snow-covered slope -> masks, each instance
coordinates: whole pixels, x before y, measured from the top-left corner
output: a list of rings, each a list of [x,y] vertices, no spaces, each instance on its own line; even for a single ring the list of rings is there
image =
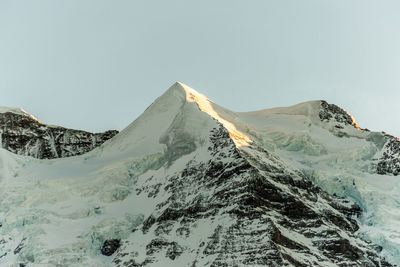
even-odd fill
[[[1,147],[17,154],[44,159],[59,158],[73,156],[83,154],[91,150],[100,145],[118,133],[118,131],[108,131],[104,133],[92,133],[55,126],[49,126],[38,121],[34,116],[29,114],[22,109],[5,107],[0,107],[0,139]]]
[[[32,115],[28,114],[25,110],[18,108],[12,107],[0,106],[0,113],[13,113],[19,115],[27,116],[32,118],[36,118]]]
[[[349,114],[338,107],[322,101],[309,102],[286,108],[279,108],[246,113],[236,113],[212,103],[203,95],[180,83],[176,83],[152,104],[143,114],[124,130],[101,146],[81,156],[46,161],[15,155],[0,148],[0,266],[13,266],[21,264],[28,266],[307,266],[389,266],[400,263],[399,213],[398,208],[400,197],[397,177],[398,141],[387,135],[360,129]]]

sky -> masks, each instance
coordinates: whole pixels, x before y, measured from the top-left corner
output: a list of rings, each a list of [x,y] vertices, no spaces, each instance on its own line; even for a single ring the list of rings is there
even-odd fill
[[[182,82],[209,97],[213,102],[235,111],[250,111],[280,106],[287,106],[306,101],[322,99],[340,106],[351,113],[361,127],[400,136],[400,15],[400,1],[344,0],[250,0],[201,0],[158,0],[84,0],[57,1],[53,0],[0,0],[0,106],[21,107],[44,123],[97,132],[109,129],[123,129],[143,112],[150,104],[176,81]]]

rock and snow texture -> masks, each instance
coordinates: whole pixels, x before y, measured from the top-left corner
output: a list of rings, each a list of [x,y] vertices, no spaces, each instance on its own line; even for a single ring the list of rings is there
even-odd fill
[[[83,154],[99,146],[109,139],[116,135],[118,131],[108,131],[104,133],[97,133],[95,134],[83,131],[68,129],[56,126],[50,126],[40,123],[34,116],[30,115],[23,110],[15,108],[0,107],[0,138],[2,147],[12,152],[20,155],[31,156],[37,158],[44,159],[61,158]]]
[[[289,170],[276,158],[260,147],[245,148],[238,150],[223,127],[212,129],[206,148],[192,155],[182,171],[166,174],[164,180],[160,181],[158,175],[144,176],[137,191],[139,195],[143,194],[152,199],[162,196],[163,200],[140,227],[136,228],[118,252],[113,261],[118,266],[247,266],[251,265],[264,266],[332,266],[339,263],[363,266],[389,265],[380,259],[374,247],[359,239],[354,234],[358,227],[354,218],[360,213],[359,207],[352,202],[326,195],[299,174]],[[204,161],[204,153],[208,160]]]
[[[16,155],[0,148],[0,266],[135,266],[392,266],[400,263],[400,243],[399,220],[400,186],[395,171],[399,143],[391,144],[391,136],[360,129],[349,114],[338,107],[322,101],[307,102],[288,108],[278,108],[246,113],[235,113],[210,102],[205,96],[182,84],[176,83],[150,106],[143,114],[124,130],[100,147],[80,156],[47,161]],[[383,161],[388,163],[383,172]]]

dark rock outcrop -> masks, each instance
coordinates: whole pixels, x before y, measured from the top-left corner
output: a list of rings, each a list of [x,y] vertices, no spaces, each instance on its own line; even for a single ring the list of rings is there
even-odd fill
[[[378,149],[382,151],[379,157],[374,159],[373,168],[378,174],[385,175],[387,174],[396,176],[400,174],[400,139],[388,134],[384,132],[380,133],[376,132],[377,133],[372,133],[366,139],[375,142]],[[321,101],[321,109],[319,112],[319,119],[326,122],[333,121],[337,124],[333,126],[338,130],[334,132],[335,135],[341,137],[349,137],[347,133],[341,131],[347,124],[365,132],[371,132],[367,129],[363,129],[359,127],[352,116],[348,112],[336,105],[327,103],[326,101]]]
[[[118,131],[113,130],[102,133],[92,133],[84,131],[69,129],[57,126],[49,126],[41,123],[32,117],[25,114],[18,114],[11,112],[0,113],[0,128],[1,144],[3,148],[20,155],[30,156],[41,159],[47,159],[60,158],[80,155],[88,152],[99,146],[109,139],[116,135]]]
[[[321,101],[321,109],[319,113],[319,116],[322,121],[328,121],[332,119],[333,119],[338,122],[344,123],[348,125],[355,125],[355,124],[354,120],[350,114],[343,109],[336,105],[327,103],[326,101]]]
[[[106,256],[110,256],[115,253],[115,252],[120,246],[120,239],[110,239],[105,241],[101,249],[101,253]]]
[[[380,174],[391,174],[396,176],[400,174],[400,139],[396,138],[392,136],[385,135],[387,139],[387,142],[384,147],[383,150],[382,156],[378,159],[377,167],[377,173]]]

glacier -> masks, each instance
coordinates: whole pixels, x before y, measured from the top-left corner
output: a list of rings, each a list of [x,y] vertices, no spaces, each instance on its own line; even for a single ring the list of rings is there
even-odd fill
[[[347,112],[323,101],[306,102],[290,107],[269,109],[251,112],[234,112],[212,103],[208,98],[182,83],[175,83],[138,118],[122,131],[90,152],[72,157],[43,160],[24,155],[18,155],[0,148],[0,266],[141,266],[198,266],[265,265],[298,266],[302,265],[340,266],[351,264],[358,266],[386,266],[400,264],[400,188],[396,165],[398,140],[384,133],[374,132],[359,127]],[[248,209],[248,187],[256,193],[260,185],[273,192],[284,192],[285,197],[310,212],[304,220],[292,210],[284,216],[276,211],[286,211],[286,206],[277,204],[267,211],[259,204]],[[111,256],[102,255],[101,250],[104,243],[111,239],[121,240],[121,247]],[[341,250],[342,255],[328,254],[336,250],[323,244],[337,241],[353,254]],[[310,181],[331,196],[325,196],[306,182]],[[241,216],[251,216],[250,210],[259,217],[245,221]],[[325,214],[319,223],[313,214]],[[360,208],[359,216],[354,216],[358,212],[352,202]],[[218,175],[218,179],[204,180]],[[3,108],[0,113],[12,110]]]

